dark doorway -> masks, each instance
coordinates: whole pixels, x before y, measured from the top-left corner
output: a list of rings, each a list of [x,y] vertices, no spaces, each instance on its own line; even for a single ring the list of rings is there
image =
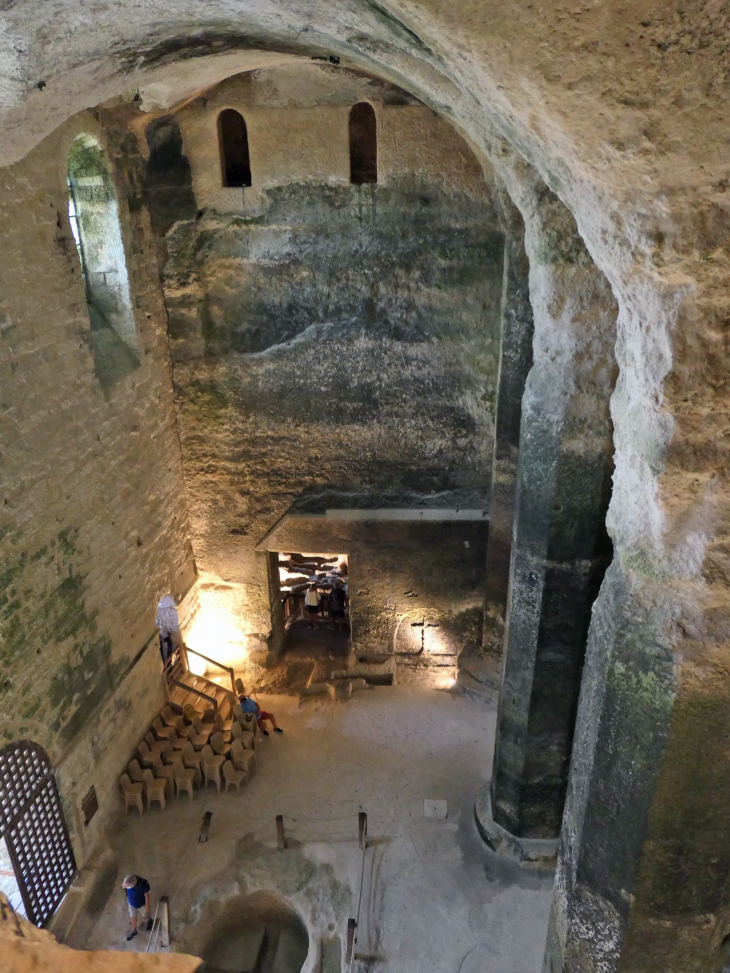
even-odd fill
[[[249,152],[246,123],[241,114],[233,109],[225,109],[220,114],[218,120],[223,186],[228,187],[248,187],[252,186]]]
[[[351,174],[350,179],[352,184],[377,184],[377,129],[375,112],[372,106],[366,102],[361,102],[353,106],[350,112],[349,121],[350,167]]]
[[[50,760],[42,748],[31,741],[22,740],[9,744],[0,750],[0,837],[4,842],[27,918],[39,927],[45,926],[59,906],[76,874],[76,865]]]

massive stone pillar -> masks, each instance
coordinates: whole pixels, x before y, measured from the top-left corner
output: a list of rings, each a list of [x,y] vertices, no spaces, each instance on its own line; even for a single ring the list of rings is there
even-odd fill
[[[594,607],[588,643],[545,962],[545,973],[719,973],[728,966],[730,931],[730,789],[727,782],[730,747],[730,493],[725,486],[728,466],[727,263],[707,269],[707,261],[690,254],[678,280],[674,262],[662,255],[671,271],[663,281],[660,270],[642,282],[640,272],[621,296],[622,311],[618,347],[621,375],[612,403],[617,445],[614,491],[608,521],[616,553]],[[723,239],[727,229],[712,222],[698,204],[691,217],[708,228],[708,253],[716,246],[712,231]],[[676,232],[675,240],[695,241],[692,232]]]
[[[532,364],[533,316],[529,292],[529,264],[524,245],[524,223],[520,213],[506,193],[501,193],[500,200],[505,232],[505,257],[501,317],[500,356],[493,459],[490,521],[487,552],[484,639],[485,648],[497,637],[501,640],[506,610],[522,405],[526,379]]]
[[[503,675],[499,708],[497,742],[491,788],[491,817],[499,828],[521,839],[557,839],[560,830],[591,607],[613,552],[604,523],[610,492],[613,449],[609,402],[616,376],[614,353],[617,307],[608,282],[591,261],[569,211],[543,186],[519,199],[526,226],[526,248],[530,262],[530,288],[535,327],[534,360],[523,398]],[[477,819],[490,837],[489,809],[477,805]]]

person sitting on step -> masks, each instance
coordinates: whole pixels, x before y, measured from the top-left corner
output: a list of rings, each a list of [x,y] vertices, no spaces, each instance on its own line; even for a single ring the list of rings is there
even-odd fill
[[[262,710],[257,702],[245,694],[245,687],[241,687],[244,691],[237,697],[244,713],[250,713],[254,714],[258,725],[266,737],[270,734],[264,725],[265,721],[271,723],[275,732],[279,733],[283,733],[282,729],[278,727],[276,720],[273,714]]]

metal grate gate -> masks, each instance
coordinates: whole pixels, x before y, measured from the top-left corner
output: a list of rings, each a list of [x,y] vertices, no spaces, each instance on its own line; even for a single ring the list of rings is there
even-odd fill
[[[0,750],[0,839],[4,836],[28,917],[35,924],[42,927],[49,921],[68,889],[76,873],[76,865],[51,764],[43,749],[31,741],[15,741]]]

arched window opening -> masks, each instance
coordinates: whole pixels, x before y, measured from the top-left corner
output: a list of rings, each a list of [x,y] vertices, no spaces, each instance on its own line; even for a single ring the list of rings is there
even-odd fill
[[[375,112],[372,106],[365,101],[352,106],[349,117],[350,177],[351,184],[358,184],[377,183],[377,129]]]
[[[252,186],[246,123],[241,114],[233,109],[225,109],[220,113],[218,121],[219,129],[219,139],[223,185],[227,187],[248,187]]]
[[[73,142],[68,159],[69,219],[79,257],[83,277],[97,374],[103,384],[110,384],[140,364],[137,355],[137,337],[115,187],[111,169],[99,144],[89,136],[81,136]]]
[[[6,893],[16,910],[38,926],[45,926],[60,904],[76,874],[76,865],[50,760],[41,747],[29,740],[21,740],[0,748],[0,890]]]

